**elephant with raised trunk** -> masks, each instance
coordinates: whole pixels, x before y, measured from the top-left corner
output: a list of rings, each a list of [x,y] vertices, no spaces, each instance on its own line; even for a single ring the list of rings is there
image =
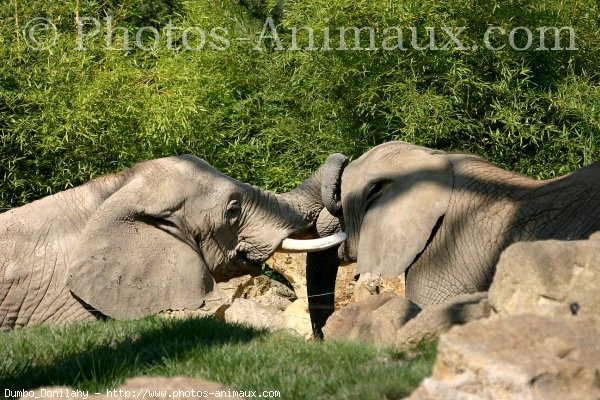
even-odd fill
[[[593,164],[565,176],[548,180],[536,180],[504,170],[475,155],[447,153],[402,142],[391,142],[375,147],[348,165],[343,173],[341,191],[344,229],[349,237],[339,248],[340,259],[357,262],[357,273],[371,272],[387,277],[406,275],[406,297],[423,306],[442,302],[455,295],[488,290],[494,276],[496,264],[502,251],[513,242],[553,239],[564,240],[584,240],[600,228],[600,163]]]
[[[322,190],[339,191],[339,178],[346,159],[340,155],[330,156],[324,165],[295,190],[277,195],[237,181],[221,173],[200,158],[186,155],[147,161],[120,173],[99,178],[78,187],[49,196],[0,215],[0,329],[49,322],[63,322],[93,320],[99,317],[134,318],[169,310],[198,309],[206,302],[222,298],[216,282],[249,273],[260,274],[260,266],[282,243],[298,249],[298,242],[293,242],[290,236],[310,234],[323,207]],[[299,248],[308,251],[322,250],[340,243],[340,238],[328,238]]]

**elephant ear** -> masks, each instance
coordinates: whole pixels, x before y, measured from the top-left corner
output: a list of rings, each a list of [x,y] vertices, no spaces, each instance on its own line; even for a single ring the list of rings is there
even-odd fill
[[[221,297],[217,286],[202,258],[196,245],[182,234],[172,221],[174,211],[180,207],[182,202],[181,191],[172,189],[183,183],[172,182],[177,179],[170,176],[168,180],[162,177],[169,185],[150,185],[147,177],[138,177],[129,182],[106,200],[97,210],[89,220],[69,259],[66,282],[68,288],[80,299],[105,315],[115,318],[136,318],[167,310],[198,309],[208,300],[216,300]],[[167,190],[166,186],[170,186],[172,190]]]
[[[395,277],[403,274],[426,246],[439,220],[445,213],[449,205],[453,184],[452,167],[447,155],[418,149],[404,152],[393,159],[386,158],[381,169],[386,171],[386,179],[381,190],[381,196],[373,201],[365,215],[361,227],[358,248],[357,271],[361,273],[369,272],[380,274],[385,277]]]

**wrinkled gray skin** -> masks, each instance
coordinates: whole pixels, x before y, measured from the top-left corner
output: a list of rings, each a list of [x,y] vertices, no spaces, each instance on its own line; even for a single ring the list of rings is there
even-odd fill
[[[314,231],[315,222],[322,209],[321,186],[338,182],[342,165],[332,167],[330,160],[294,191],[279,196],[239,182],[221,173],[197,157],[187,155],[149,161],[117,174],[101,177],[81,186],[39,200],[0,215],[0,328],[18,327],[46,322],[91,321],[99,317],[135,318],[167,310],[198,309],[207,301],[220,299],[221,295],[215,283],[248,273],[260,274],[260,264],[270,256],[286,237]]]
[[[494,276],[495,266],[501,252],[512,242],[548,239],[571,240],[586,239],[591,233],[600,230],[600,164],[595,164],[559,178],[543,181],[534,180],[499,168],[476,156],[446,153],[401,142],[390,142],[374,148],[346,167],[342,179],[342,203],[347,240],[339,249],[339,256],[346,261],[357,261],[358,273],[370,272],[392,277],[406,274],[406,296],[422,306],[442,302],[455,295],[487,290]]]

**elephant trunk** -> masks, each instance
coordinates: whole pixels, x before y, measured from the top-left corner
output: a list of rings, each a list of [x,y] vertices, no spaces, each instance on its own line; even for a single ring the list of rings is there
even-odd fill
[[[339,217],[341,213],[341,179],[344,168],[348,165],[348,160],[343,154],[334,154],[329,156],[323,165],[301,185],[292,191],[282,195],[282,199],[292,205],[300,215],[304,215],[311,223],[311,233],[319,238],[314,243],[327,242],[322,246],[315,246],[307,250],[311,241],[294,241],[287,239],[283,241],[281,248],[286,249],[292,244],[294,251],[307,251],[306,267],[307,291],[310,317],[314,338],[323,338],[322,328],[334,310],[334,295],[336,278],[339,262],[337,255],[337,247],[345,238],[345,234],[339,231]]]
[[[329,156],[323,165],[300,185],[291,191],[277,196],[280,202],[292,208],[291,215],[294,220],[292,224],[295,228],[295,234],[305,233],[313,228],[324,207],[333,215],[341,214],[341,198],[340,194],[341,178],[344,169],[348,163],[347,157],[338,153]],[[345,240],[345,234],[340,233],[329,237],[312,240],[303,240],[287,239],[282,243],[281,250],[298,252],[319,251],[335,246]]]

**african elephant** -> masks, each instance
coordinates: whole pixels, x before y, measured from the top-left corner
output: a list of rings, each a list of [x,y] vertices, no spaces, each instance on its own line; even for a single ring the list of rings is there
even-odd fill
[[[207,301],[221,299],[217,282],[248,273],[260,273],[260,266],[288,237],[313,231],[316,220],[323,207],[321,192],[339,191],[339,180],[346,158],[341,155],[330,156],[322,167],[292,192],[277,195],[237,181],[221,173],[204,161],[190,154],[143,162],[123,172],[98,178],[78,187],[55,194],[0,214],[0,328],[17,327],[45,322],[61,322],[93,320],[99,317],[134,318],[169,310],[198,309]],[[339,243],[341,239],[333,238],[324,246],[306,250],[320,250]]]
[[[500,253],[513,242],[551,239],[568,240],[586,239],[591,233],[600,230],[600,162],[561,177],[543,181],[531,179],[500,168],[477,156],[442,152],[402,142],[390,142],[375,147],[348,165],[343,173],[341,191],[344,229],[349,237],[339,248],[339,258],[348,261],[357,261],[357,273],[372,272],[387,277],[406,275],[406,297],[423,306],[442,302],[455,295],[487,290],[491,283]]]

